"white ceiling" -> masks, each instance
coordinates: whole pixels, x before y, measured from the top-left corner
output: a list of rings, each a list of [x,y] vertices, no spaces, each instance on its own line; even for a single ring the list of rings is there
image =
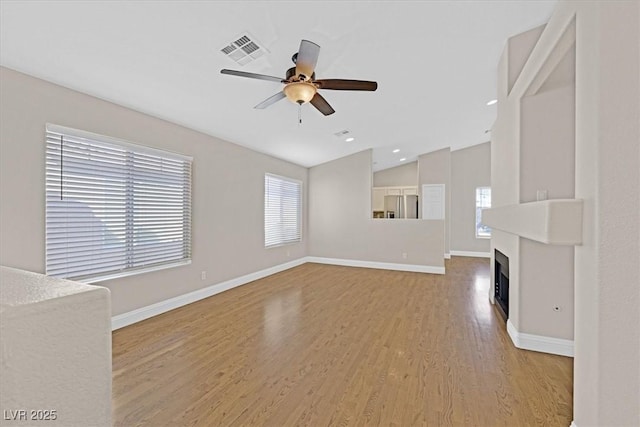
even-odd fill
[[[488,141],[497,107],[485,104],[496,97],[497,62],[508,37],[546,23],[557,1],[446,1],[412,2],[362,1],[358,2],[210,1],[38,1],[1,1],[0,64],[185,126],[308,167],[369,148],[374,148],[375,171],[398,165],[400,157],[412,162],[417,155],[446,147],[459,148]],[[297,124],[298,107],[285,99],[263,111],[252,107],[281,89],[282,84],[221,75],[220,69],[225,68],[281,76],[293,65],[290,59],[304,37],[322,46],[316,70],[317,77],[374,80],[380,85],[376,92],[321,91],[337,113],[325,118],[310,105],[302,106],[303,125]],[[242,68],[219,50],[246,30],[269,50],[268,54]],[[357,140],[348,143],[333,134],[347,128]]]

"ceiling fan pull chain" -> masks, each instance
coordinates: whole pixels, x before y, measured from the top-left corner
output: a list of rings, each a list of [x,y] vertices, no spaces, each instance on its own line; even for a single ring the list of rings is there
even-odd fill
[[[299,126],[302,124],[301,109],[302,104],[298,104],[298,121]]]

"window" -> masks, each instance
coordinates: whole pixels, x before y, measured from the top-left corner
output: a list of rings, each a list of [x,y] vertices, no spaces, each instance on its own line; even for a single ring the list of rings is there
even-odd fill
[[[482,209],[489,208],[491,207],[491,187],[477,187],[476,190],[476,211],[475,222],[476,238],[491,238],[491,228],[481,223],[482,217]]]
[[[47,275],[91,282],[190,262],[191,252],[191,158],[145,147],[90,133],[48,124],[46,131],[46,271]]]
[[[265,202],[264,216],[265,238],[265,247],[269,247],[292,243],[301,241],[301,182],[299,181],[265,173]]]

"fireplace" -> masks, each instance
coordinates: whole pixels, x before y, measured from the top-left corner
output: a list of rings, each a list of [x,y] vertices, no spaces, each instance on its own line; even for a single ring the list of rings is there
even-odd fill
[[[494,293],[495,303],[505,320],[508,319],[509,311],[509,259],[504,254],[497,250],[495,250],[494,264],[495,276]]]

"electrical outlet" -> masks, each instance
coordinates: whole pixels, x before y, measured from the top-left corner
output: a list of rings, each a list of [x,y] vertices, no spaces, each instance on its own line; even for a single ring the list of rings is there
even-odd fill
[[[286,252],[286,256],[289,257],[291,256],[290,251],[291,250],[287,250]]]
[[[201,280],[206,280],[207,278],[207,273],[206,271],[202,271],[201,274]]]
[[[402,258],[405,259],[407,259],[407,253],[405,252],[402,253]]]

